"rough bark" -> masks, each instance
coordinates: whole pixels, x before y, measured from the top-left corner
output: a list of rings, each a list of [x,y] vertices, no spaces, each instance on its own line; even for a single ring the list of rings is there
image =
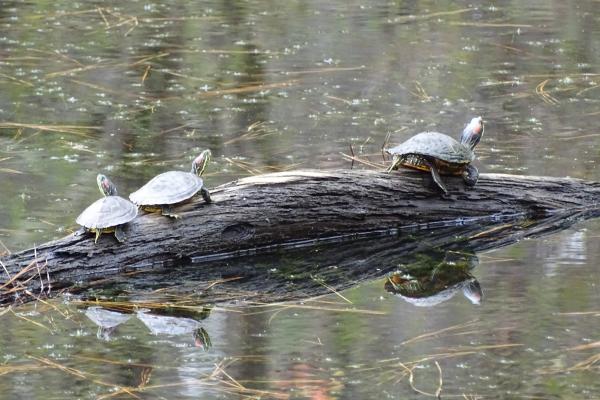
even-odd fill
[[[96,281],[110,282],[127,273],[129,282],[146,282],[152,271],[171,269],[178,265],[186,265],[185,270],[195,273],[218,274],[218,269],[205,269],[209,264],[222,266],[221,273],[228,276],[226,265],[214,261],[286,248],[364,238],[431,232],[439,245],[447,245],[456,239],[456,233],[467,224],[472,243],[478,243],[478,233],[487,230],[490,223],[502,224],[498,229],[507,234],[484,235],[487,248],[516,240],[520,236],[555,230],[576,220],[596,215],[600,196],[600,184],[571,179],[490,174],[482,174],[475,188],[465,188],[461,179],[444,177],[451,195],[444,198],[432,184],[430,175],[408,171],[389,174],[371,171],[311,171],[307,170],[270,174],[246,178],[216,188],[211,191],[213,204],[205,204],[200,197],[176,209],[182,218],[175,220],[156,214],[143,214],[127,226],[127,243],[119,244],[108,234],[94,244],[92,235],[74,235],[5,257],[2,261],[10,278],[0,285],[0,303],[14,301],[14,293],[29,292],[36,295],[43,292],[41,285],[47,290],[49,280],[54,294],[61,288],[72,288],[77,284],[84,286]],[[361,246],[351,245],[347,256],[360,257],[354,250]],[[384,245],[381,251],[392,251],[393,243]],[[522,224],[525,220],[543,222],[536,224]],[[159,284],[162,278],[149,284]]]

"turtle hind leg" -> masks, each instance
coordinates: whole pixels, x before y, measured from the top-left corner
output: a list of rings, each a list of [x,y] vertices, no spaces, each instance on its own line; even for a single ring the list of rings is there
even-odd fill
[[[471,187],[475,186],[475,185],[478,180],[479,175],[478,170],[474,165],[469,164],[465,169],[462,175],[464,181],[467,186]]]
[[[102,230],[100,229],[96,229],[95,232],[95,238],[94,243],[98,243],[97,242],[102,233]]]
[[[200,193],[203,198],[205,202],[209,204],[212,203],[212,200],[210,196],[210,192],[204,187],[203,187],[200,189]]]
[[[120,243],[124,243],[126,238],[126,236],[122,226],[118,226],[116,227],[115,228],[114,235],[118,242]]]
[[[429,168],[432,176],[433,180],[437,185],[444,193],[447,196],[449,193],[439,174],[438,170],[434,162],[431,161],[425,158],[423,158],[422,162]]]
[[[175,219],[177,219],[181,217],[176,213],[175,213],[170,205],[166,205],[161,207],[161,214],[168,217]]]

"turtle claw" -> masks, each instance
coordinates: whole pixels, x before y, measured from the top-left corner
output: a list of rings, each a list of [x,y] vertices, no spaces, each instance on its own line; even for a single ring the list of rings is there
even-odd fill
[[[177,219],[181,218],[180,215],[179,215],[174,212],[173,211],[171,207],[170,206],[168,207],[162,207],[161,214],[170,218]]]
[[[472,187],[477,183],[479,175],[478,171],[476,167],[472,165],[468,165],[463,173],[463,179],[465,183],[467,186]]]
[[[124,243],[126,238],[125,232],[124,231],[121,226],[119,226],[115,228],[114,236],[119,243]]]
[[[210,192],[204,187],[203,186],[200,190],[200,194],[201,194],[205,202],[209,204],[212,203],[211,197],[210,196]]]

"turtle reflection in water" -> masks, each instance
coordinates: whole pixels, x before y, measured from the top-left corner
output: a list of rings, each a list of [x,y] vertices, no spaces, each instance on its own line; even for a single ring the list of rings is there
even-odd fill
[[[111,340],[112,333],[114,333],[118,326],[126,322],[131,318],[130,314],[115,311],[96,306],[92,306],[85,309],[85,314],[92,322],[98,326],[97,337],[106,341]]]
[[[470,272],[478,263],[477,255],[450,251],[444,254],[428,255],[421,255],[416,262],[401,267],[399,271],[389,276],[384,286],[385,290],[397,295],[413,305],[429,307],[439,304],[453,297],[457,291],[462,290],[463,294],[472,303],[477,305],[482,302],[483,294],[480,284]]]
[[[142,309],[136,313],[137,318],[148,328],[153,335],[167,335],[172,336],[192,334],[194,345],[204,350],[208,350],[213,346],[207,331],[203,328],[198,320],[193,318],[167,315],[161,315],[149,313],[147,309]],[[200,317],[205,319],[205,316]]]
[[[479,175],[477,168],[470,163],[476,158],[473,150],[480,140],[484,131],[483,121],[481,117],[475,117],[464,129],[459,142],[447,135],[437,132],[423,132],[419,133],[397,146],[386,150],[393,158],[389,172],[402,166],[408,168],[430,172],[434,182],[448,196],[448,191],[439,174],[462,176],[466,186],[475,186]]]

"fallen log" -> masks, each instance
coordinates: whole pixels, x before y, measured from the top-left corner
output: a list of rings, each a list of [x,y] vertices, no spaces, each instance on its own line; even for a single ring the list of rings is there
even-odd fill
[[[63,289],[70,289],[77,285],[86,286],[93,282],[111,282],[126,273],[130,281],[142,280],[154,271],[170,269],[179,264],[202,274],[205,264],[200,263],[287,248],[381,236],[413,235],[415,231],[430,231],[442,229],[447,238],[454,238],[456,232],[448,228],[467,225],[477,228],[497,223],[523,230],[533,221],[552,220],[540,230],[559,229],[565,219],[572,221],[597,215],[600,184],[573,179],[489,174],[482,174],[476,187],[467,189],[460,178],[446,178],[451,196],[443,197],[433,185],[428,174],[406,171],[390,174],[372,171],[318,171],[305,170],[270,174],[241,179],[218,187],[210,192],[214,203],[206,204],[199,198],[176,209],[182,218],[175,220],[156,214],[144,214],[128,225],[126,231],[128,238],[124,244],[119,244],[109,235],[103,235],[95,245],[92,235],[73,235],[27,250],[4,257],[2,261],[7,278],[0,286],[0,303],[13,302],[16,294],[30,294],[34,298]],[[471,230],[472,240],[478,239],[476,231]],[[506,235],[497,235],[506,241]]]

